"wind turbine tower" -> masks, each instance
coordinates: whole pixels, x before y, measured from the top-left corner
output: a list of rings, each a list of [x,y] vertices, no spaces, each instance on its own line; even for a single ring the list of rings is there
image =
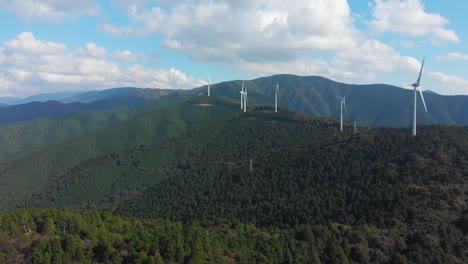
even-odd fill
[[[244,112],[246,112],[247,98],[247,90],[244,84],[244,81],[242,84],[242,88],[241,88],[242,90],[240,91],[241,97],[241,109],[244,109]]]
[[[210,96],[210,88],[211,80],[212,79],[208,78],[208,84],[207,91],[207,95]]]
[[[278,97],[279,93],[279,83],[277,83],[275,91],[275,112],[277,112]]]
[[[244,89],[245,89],[243,96],[244,94],[244,112],[246,112],[247,102],[247,88],[245,85]]]
[[[427,108],[426,105],[422,91],[420,84],[421,77],[424,64],[425,60],[425,58],[424,58],[422,63],[419,75],[417,81],[409,86],[412,86],[414,89],[414,100],[413,119],[413,126],[412,135],[415,136],[416,136],[416,125],[417,117],[416,113],[417,107],[417,90],[419,90],[420,95],[426,112],[427,112]]]
[[[344,116],[343,113],[343,109],[346,113],[346,97],[349,91],[349,88],[348,90],[344,96],[339,96],[340,100],[340,131],[343,131],[343,120]]]

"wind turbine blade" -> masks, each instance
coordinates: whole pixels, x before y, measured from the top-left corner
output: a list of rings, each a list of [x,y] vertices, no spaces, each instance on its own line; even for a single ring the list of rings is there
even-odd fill
[[[424,57],[421,67],[420,71],[417,81],[418,85],[420,82],[421,77],[424,64],[425,60],[425,59]]]
[[[349,92],[350,90],[350,89],[349,87],[346,93],[343,97],[345,98]]]
[[[426,113],[427,111],[427,109],[424,97],[422,91],[421,87],[419,87],[419,92],[424,106]]]
[[[346,103],[345,97],[343,97],[343,104],[345,112],[347,112]]]

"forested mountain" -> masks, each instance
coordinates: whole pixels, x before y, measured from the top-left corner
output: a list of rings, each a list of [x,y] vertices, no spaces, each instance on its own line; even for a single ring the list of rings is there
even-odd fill
[[[118,88],[101,91],[90,92],[79,95],[73,100],[77,100],[77,102],[64,103],[56,101],[36,102],[0,107],[0,125],[5,125],[41,118],[50,118],[66,116],[75,113],[85,111],[94,111],[105,110],[116,107],[138,107],[142,104],[176,92],[176,90],[162,89],[149,89],[127,88]],[[190,95],[190,92],[185,92],[177,91],[178,94],[186,93]],[[173,98],[175,99],[177,103],[177,98]]]
[[[279,114],[274,112],[269,102],[275,95],[266,88],[283,78],[298,86],[316,84],[299,96],[299,89],[280,88],[284,97],[301,100],[298,111],[312,111],[316,105],[334,111],[326,102],[349,90],[345,84],[329,85],[326,79],[310,80],[303,83],[296,76],[280,75],[248,82],[249,104],[247,113],[242,112],[237,99],[241,82],[221,83],[212,87],[212,94],[221,93],[226,96],[190,96],[194,93],[204,94],[204,88],[161,96],[157,90],[138,90],[136,97],[160,98],[137,109],[133,107],[90,113],[82,113],[56,120],[44,119],[45,131],[36,123],[6,127],[12,130],[0,130],[5,135],[3,144],[17,157],[0,163],[0,211],[10,211],[25,208],[72,208],[87,211],[65,211],[32,209],[0,215],[0,261],[74,262],[179,263],[467,263],[468,249],[468,202],[468,128],[451,126],[418,126],[418,137],[412,137],[408,128],[361,128],[355,135],[348,123],[340,133],[338,120],[310,116],[281,108]],[[369,86],[351,86],[347,102],[361,89],[371,93],[376,90]],[[400,90],[385,86],[386,98],[400,98]],[[28,128],[39,135],[37,143],[25,144],[21,138],[34,139]],[[16,136],[15,143],[5,144],[19,130],[28,136]],[[89,210],[108,210],[134,219]],[[11,151],[16,144],[25,148],[23,153]],[[48,134],[53,126],[59,127],[57,134]],[[426,94],[427,103],[439,99],[428,99],[437,94]],[[369,101],[366,105],[378,108],[382,105]],[[312,104],[307,98],[323,99]],[[461,104],[466,97],[458,97]]]
[[[406,129],[392,128],[360,129],[358,134],[353,134],[349,126],[340,134],[336,120],[318,119],[284,110],[274,114],[271,108],[260,107],[243,114],[235,101],[230,102],[218,97],[196,97],[189,102],[161,111],[140,116],[138,123],[124,122],[111,129],[102,129],[103,134],[90,134],[10,163],[1,169],[2,205],[3,210],[24,207],[68,207],[88,209],[109,209],[124,215],[181,221],[186,225],[199,221],[215,221],[220,218],[235,219],[272,230],[309,230],[311,225],[329,229],[332,222],[339,227],[336,240],[326,243],[331,249],[318,257],[325,263],[450,263],[462,263],[467,255],[468,244],[463,235],[467,232],[466,204],[468,165],[468,128],[434,126],[420,127],[418,137],[412,137]],[[323,238],[323,232],[297,233],[294,238],[307,240],[303,236]],[[163,132],[156,138],[149,137],[165,123]],[[352,239],[345,234],[347,230],[358,230]],[[183,134],[187,125],[195,129]],[[95,149],[91,147],[96,142],[104,144]],[[152,127],[151,123],[157,120],[165,120]],[[135,147],[121,151],[130,144]]]
[[[100,100],[124,97],[142,90],[141,88],[127,87],[122,87],[118,88],[114,88],[96,91],[91,91],[80,93],[57,101],[65,103],[79,102],[82,103],[89,103]]]
[[[244,81],[248,91],[249,104],[264,105],[274,105],[274,93],[276,84],[280,84],[279,105],[294,111],[301,112],[317,116],[338,118],[340,114],[340,103],[339,96],[343,96],[349,90],[346,100],[347,106],[346,120],[355,121],[359,124],[369,126],[408,126],[412,123],[413,91],[383,84],[353,85],[336,82],[322,77],[314,76],[299,76],[282,74],[260,78],[250,81]],[[429,111],[425,112],[420,99],[418,99],[418,124],[441,124],[468,125],[468,96],[445,96],[425,92],[424,94]],[[211,85],[211,94],[227,96],[239,100],[242,81],[233,81]],[[195,90],[201,93],[206,93],[206,86]]]
[[[116,216],[106,212],[95,212],[60,210],[23,210],[15,213],[0,214],[0,262],[13,263],[183,263],[191,264],[200,263],[305,263],[317,264],[324,263],[418,263],[421,252],[417,250],[418,244],[406,244],[399,234],[399,230],[390,230],[382,231],[370,225],[355,227],[337,224],[317,225],[303,225],[293,229],[281,230],[273,228],[260,228],[234,220],[218,220],[214,222],[204,221],[185,224],[164,220],[146,220]],[[442,256],[437,263],[457,263],[455,258]],[[448,243],[461,238],[450,233],[446,239]],[[410,253],[409,259],[399,253],[405,247]],[[441,230],[450,232],[450,227],[444,226]]]
[[[212,97],[202,101],[210,104],[210,108],[195,101],[186,102],[157,111],[142,114],[113,126],[86,133],[70,140],[39,150],[21,158],[0,164],[0,207],[5,208],[13,206],[9,199],[28,194],[34,193],[34,191],[47,189],[46,181],[54,176],[60,175],[90,159],[101,155],[108,154],[128,148],[145,144],[156,143],[163,139],[169,138],[186,132],[192,129],[205,126],[224,118],[230,113],[238,110],[237,105],[227,100],[216,97]]]
[[[24,98],[10,97],[0,97],[0,103],[7,105],[25,104],[28,103],[35,101],[40,102],[44,102],[52,100],[57,101],[63,100],[63,99],[75,96],[83,92],[59,92],[57,93],[49,93],[37,94],[29,96]]]
[[[87,104],[83,103],[70,103],[66,104],[55,101],[39,102],[33,102],[25,104],[15,105],[3,107],[0,108],[0,125],[6,125],[30,120],[40,118],[60,117],[83,111],[88,111],[103,110],[119,106],[136,106],[145,102],[145,98],[135,97],[129,98],[122,98],[102,100]]]
[[[191,97],[185,93],[174,92],[164,96],[158,97],[152,92],[152,99],[143,101],[143,103],[135,106],[121,106],[99,111],[84,111],[72,114],[64,117],[36,119],[0,127],[0,161],[10,160],[19,158],[34,150],[40,149],[50,145],[96,129],[110,126],[126,120],[133,116],[146,112],[155,111],[187,100]],[[141,96],[147,96],[146,94]]]
[[[126,87],[120,87],[118,88],[113,88],[102,90],[100,90],[81,92],[78,91],[70,92],[45,93],[32,95],[24,98],[8,97],[0,97],[0,103],[7,105],[11,105],[26,104],[32,102],[39,102],[56,101],[64,103],[80,102],[81,103],[89,103],[95,101],[106,99],[116,98],[126,96],[144,89],[140,88]]]

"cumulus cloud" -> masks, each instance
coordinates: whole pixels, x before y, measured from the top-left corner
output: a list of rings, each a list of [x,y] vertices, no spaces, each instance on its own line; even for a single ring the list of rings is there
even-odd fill
[[[391,32],[412,36],[431,36],[434,43],[443,42],[459,42],[459,38],[454,31],[445,27],[451,22],[440,14],[428,13],[424,10],[424,5],[418,0],[375,0],[372,12],[374,19],[368,23],[371,29],[378,33]]]
[[[106,57],[107,53],[105,48],[97,46],[95,43],[88,43],[86,46],[86,50],[88,54],[94,57]]]
[[[127,50],[122,50],[124,51],[117,51],[112,54],[112,58],[118,61],[125,62],[134,62],[147,59],[147,57],[145,54],[141,53],[132,52]]]
[[[452,75],[439,72],[434,72],[430,71],[429,70],[428,75],[434,79],[439,82],[440,90],[444,91],[444,94],[450,94],[454,95],[461,94],[468,94],[468,80],[457,76]]]
[[[173,51],[183,53],[195,60],[206,62],[223,63],[262,76],[279,73],[292,73],[302,75],[320,75],[337,80],[351,82],[363,82],[375,80],[381,73],[410,72],[419,72],[420,63],[417,59],[402,55],[391,46],[371,37],[367,33],[356,28],[353,14],[346,0],[297,0],[293,4],[279,0],[268,0],[210,1],[206,0],[174,1],[162,5],[160,0],[152,5],[145,1],[118,0],[132,22],[122,27],[111,24],[101,25],[101,29],[112,35],[127,37],[161,34],[164,38],[164,45]],[[372,30],[380,32],[403,30],[396,32],[408,35],[429,36],[435,41],[458,41],[458,36],[451,30],[445,28],[450,21],[439,15],[426,13],[419,0],[376,0],[372,6],[374,20],[369,22]],[[400,44],[410,47],[415,47],[416,43],[407,41]]]
[[[5,50],[12,50],[25,53],[38,53],[42,54],[46,53],[50,53],[50,54],[63,52],[67,49],[66,45],[59,43],[43,41],[36,39],[31,32],[23,32],[17,36],[17,38],[5,43]]]
[[[468,61],[468,55],[456,52],[452,52],[445,55],[440,55],[436,56],[436,59],[439,60],[449,60],[454,61],[459,60],[464,61]]]
[[[169,88],[176,88],[178,82],[181,88],[192,88],[203,84],[202,80],[191,77],[176,69],[162,70],[152,70],[138,64],[134,64],[126,67],[118,64],[116,60],[124,60],[128,62],[134,62],[144,55],[126,50],[124,51],[109,52],[104,48],[94,43],[88,43],[83,47],[70,49],[64,44],[36,39],[31,32],[23,32],[14,39],[6,42],[0,49],[0,96],[25,95],[42,92],[41,88],[50,91],[68,89],[72,90],[83,89],[95,89],[125,86]]]
[[[43,0],[39,1],[33,0],[0,0],[0,5],[14,12],[19,16],[29,20],[34,19],[38,19],[52,21],[61,21],[68,18],[71,18],[83,15],[96,15],[99,11],[99,5],[92,0],[69,1],[55,0]]]

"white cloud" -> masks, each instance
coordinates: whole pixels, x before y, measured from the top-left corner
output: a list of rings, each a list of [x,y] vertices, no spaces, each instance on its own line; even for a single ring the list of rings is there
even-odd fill
[[[392,32],[412,36],[431,36],[434,43],[443,42],[459,42],[459,39],[456,33],[452,30],[444,28],[451,22],[447,19],[439,14],[427,13],[424,9],[424,5],[418,0],[375,0],[372,13],[373,13],[374,20],[369,22],[370,28],[379,33],[388,32]]]
[[[101,58],[106,57],[107,53],[105,48],[97,46],[95,43],[88,43],[86,46],[86,50],[91,56],[95,57],[99,57]]]
[[[297,0],[292,4],[286,1],[276,0],[209,1],[205,0],[175,1],[171,3],[170,8],[150,7],[149,2],[119,0],[131,20],[130,26],[120,27],[102,24],[102,28],[112,35],[131,36],[145,36],[153,34],[161,34],[165,39],[165,45],[171,50],[185,54],[195,60],[206,62],[224,63],[240,69],[253,72],[259,76],[281,73],[292,73],[302,75],[319,75],[346,82],[362,82],[375,80],[380,73],[409,72],[419,72],[420,62],[414,58],[402,55],[390,45],[369,37],[367,33],[355,28],[354,16],[346,0]],[[423,34],[442,37],[448,20],[438,15],[427,14],[419,1],[377,1],[374,9],[376,16],[386,8],[393,7],[394,3],[411,4],[410,12],[422,15],[422,25],[417,27]],[[435,23],[428,23],[435,18]],[[415,44],[406,42],[407,46]]]
[[[146,60],[147,58],[144,54],[140,53],[137,53],[126,50],[122,50],[124,51],[117,51],[112,54],[112,58],[118,61],[127,62],[135,62],[141,60]]]
[[[403,47],[408,48],[414,48],[418,47],[418,43],[417,45],[414,41],[402,40],[401,39],[400,43]]]
[[[110,52],[94,43],[88,43],[83,47],[79,47],[71,50],[63,44],[36,39],[31,32],[23,32],[14,39],[7,42],[0,49],[0,96],[12,95],[21,96],[42,92],[44,88],[49,92],[67,89],[73,90],[84,89],[97,89],[121,86],[152,87],[156,84],[156,88],[175,88],[179,82],[181,88],[192,88],[202,85],[204,81],[188,76],[176,69],[162,70],[152,70],[138,64],[127,66],[120,65],[115,61],[120,60],[132,62],[144,57],[144,55],[126,50],[122,51]]]
[[[439,72],[434,72],[430,71],[429,70],[428,75],[433,78],[437,81],[439,82],[438,87],[439,90],[443,91],[443,94],[449,94],[453,95],[462,94],[468,94],[468,80],[465,79],[460,77]],[[437,89],[433,90],[437,91]]]
[[[66,45],[59,43],[42,41],[35,38],[32,33],[28,32],[23,32],[17,36],[17,38],[5,43],[5,50],[13,50],[18,52],[31,53],[42,53],[40,54],[48,53],[52,54],[53,53],[57,53],[65,51],[67,49]]]
[[[99,25],[99,28],[108,34],[115,36],[147,36],[156,32],[167,26],[169,21],[167,21],[168,17],[164,10],[158,7],[154,7],[148,10],[145,7],[145,3],[141,2],[141,7],[133,2],[127,4],[127,14],[133,21],[133,23],[138,25],[138,27],[123,27],[111,24],[103,24]]]
[[[448,60],[455,61],[457,60],[468,61],[468,55],[456,52],[452,52],[445,55],[440,55],[436,56],[436,59],[439,60]]]
[[[65,19],[83,15],[96,15],[99,11],[99,5],[92,0],[67,1],[59,0],[0,0],[0,5],[14,12],[21,17],[29,20],[34,19],[39,19],[51,21],[61,21]]]

